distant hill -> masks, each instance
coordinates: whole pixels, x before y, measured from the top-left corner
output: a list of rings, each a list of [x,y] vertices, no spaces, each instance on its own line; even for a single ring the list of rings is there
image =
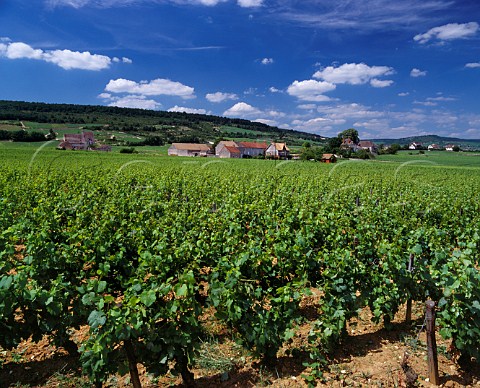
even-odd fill
[[[421,143],[426,146],[433,144],[437,144],[441,146],[444,146],[448,144],[452,144],[457,145],[461,148],[473,147],[474,148],[480,148],[480,139],[464,139],[447,137],[443,137],[435,135],[425,135],[423,136],[415,136],[396,139],[372,139],[377,144],[382,144],[389,145],[395,143],[402,145],[409,144],[413,142]]]
[[[51,129],[55,130],[58,136],[62,136],[63,131],[86,129],[96,131],[96,138],[115,141],[120,144],[139,145],[145,144],[150,145],[168,144],[174,142],[213,142],[221,138],[239,140],[251,140],[280,141],[299,146],[306,141],[316,144],[320,144],[326,139],[319,135],[274,127],[262,123],[241,119],[235,119],[210,115],[100,106],[65,104],[54,104],[0,100],[0,130],[26,130],[47,131]]]

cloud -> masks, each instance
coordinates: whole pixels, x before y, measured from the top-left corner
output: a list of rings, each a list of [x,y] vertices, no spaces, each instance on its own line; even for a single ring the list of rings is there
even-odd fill
[[[90,1],[92,0],[46,0],[46,4],[51,7],[64,6],[69,6],[77,9],[82,7],[92,2]]]
[[[429,101],[419,101],[415,100],[413,103],[418,105],[422,105],[428,107],[437,106],[438,104],[437,102]]]
[[[238,96],[237,95],[233,93],[228,93],[217,92],[213,93],[209,93],[205,96],[207,100],[211,102],[218,103],[228,100],[237,100]]]
[[[271,125],[278,125],[277,119],[285,117],[286,113],[274,110],[267,110],[263,111],[260,109],[250,105],[244,102],[239,102],[234,105],[223,113],[223,116],[227,116],[229,117],[249,119],[254,121],[261,122]]]
[[[68,50],[55,50],[44,54],[44,57],[47,62],[53,63],[66,70],[76,69],[89,70],[96,70],[96,71],[105,69],[109,67],[111,63],[111,59],[106,56],[94,54],[87,52],[75,52]]]
[[[28,59],[33,59],[42,60],[44,54],[43,50],[38,49],[34,49],[30,46],[22,42],[15,42],[7,45],[5,55],[9,59],[21,59],[25,58]]]
[[[441,95],[441,93],[438,93],[437,97],[429,97],[424,101],[420,101],[416,100],[412,103],[419,105],[422,105],[427,107],[431,107],[439,105],[438,104],[438,102],[447,102],[456,101],[457,99],[453,97],[446,97]]]
[[[403,97],[405,97],[409,95],[411,93],[407,92],[402,92],[398,93],[398,96]]]
[[[356,122],[352,125],[356,128],[364,128],[371,131],[384,131],[389,128],[389,121],[386,119],[380,119],[376,118],[374,119],[358,122]]]
[[[410,73],[410,76],[413,77],[420,77],[425,76],[427,75],[427,71],[422,71],[416,68],[413,68]]]
[[[282,91],[278,89],[277,88],[272,86],[272,87],[269,88],[269,91],[272,93],[279,93]]]
[[[83,70],[97,71],[109,68],[114,59],[104,55],[92,54],[88,51],[84,52],[72,51],[67,49],[61,50],[49,50],[45,51],[41,49],[36,49],[25,43],[21,42],[0,43],[0,57],[4,57],[11,60],[22,59],[27,59],[38,60],[54,64],[66,70],[78,69]],[[122,60],[127,64],[127,60],[131,62],[127,57]]]
[[[327,135],[332,135],[332,136],[336,134],[332,126],[339,125],[343,125],[346,121],[341,119],[337,120],[333,120],[329,118],[323,117],[317,117],[312,119],[304,120],[296,119],[291,122],[291,126],[297,130],[309,132],[314,133],[321,133]]]
[[[117,57],[113,57],[112,60],[112,61],[116,63],[120,63],[120,62],[128,64],[132,64],[133,62],[132,60],[126,57],[122,57],[121,59]]]
[[[361,104],[355,103],[351,103],[349,104],[341,104],[333,106],[319,106],[317,109],[318,112],[324,114],[332,120],[342,119],[343,120],[355,120],[375,118],[382,117],[384,116],[384,112],[370,110],[370,108]]]
[[[88,6],[103,8],[107,8],[139,3],[151,3],[155,4],[170,3],[181,5],[192,5],[215,6],[221,3],[227,2],[229,0],[46,0],[47,7],[53,8],[63,6],[73,7],[73,8],[77,9]],[[255,8],[263,5],[264,0],[236,0],[239,7],[246,8]]]
[[[315,78],[324,80],[333,84],[343,84],[360,85],[371,81],[371,80],[382,76],[394,74],[394,69],[386,66],[369,66],[364,63],[347,63],[338,67],[330,66],[316,72],[313,76]]]
[[[184,99],[188,99],[195,98],[194,92],[194,88],[168,79],[157,79],[150,81],[142,81],[138,83],[127,79],[120,78],[115,80],[110,80],[106,86],[105,91],[118,94],[120,93],[135,94],[145,96],[156,96],[163,95],[180,97]]]
[[[425,33],[414,36],[414,41],[423,44],[436,39],[440,41],[445,41],[459,39],[465,39],[471,37],[476,34],[479,29],[479,24],[476,22],[471,22],[462,24],[456,23],[450,23],[439,27],[435,27],[431,29]]]
[[[329,82],[313,80],[309,80],[299,81],[296,80],[288,87],[287,92],[290,95],[296,97],[301,100],[308,101],[312,101],[321,102],[330,101],[329,97],[324,95],[324,93],[334,90],[336,87],[335,85]]]
[[[404,0],[400,1],[382,0],[356,1],[349,0],[323,1],[315,0],[305,1],[282,1],[278,13],[281,18],[314,27],[327,29],[364,31],[412,29],[412,26],[417,26],[430,21],[441,12],[451,8],[454,1],[448,0]]]
[[[107,93],[101,93],[98,97],[103,99],[107,101],[109,106],[128,108],[145,109],[152,110],[156,110],[160,109],[162,105],[154,100],[145,98],[144,96],[133,95],[129,95],[122,97],[116,97],[111,95]]]
[[[317,108],[317,105],[315,104],[301,104],[297,106],[297,108],[307,110],[313,110]]]
[[[387,87],[392,85],[394,81],[390,80],[380,80],[373,78],[375,79],[370,80],[370,83],[372,87],[378,88],[382,88]]]
[[[193,108],[181,107],[176,105],[173,107],[168,109],[168,112],[180,112],[196,114],[210,114],[210,112],[208,112],[204,109],[197,109]]]
[[[263,119],[259,118],[252,121],[262,123],[271,126],[278,126],[278,122],[274,120],[268,119]]]
[[[286,116],[287,115],[283,112],[278,111],[274,110],[267,110],[263,112],[265,113],[264,114],[270,117],[275,118],[282,118]]]
[[[458,99],[451,97],[437,96],[439,97],[429,97],[428,96],[427,101],[455,101]]]
[[[237,4],[241,7],[246,8],[253,8],[262,6],[264,0],[237,0]]]
[[[273,58],[263,58],[261,61],[262,64],[265,65],[273,64],[274,62]]]
[[[240,102],[227,109],[223,114],[223,116],[233,117],[246,118],[259,115],[262,113],[259,109],[252,106],[244,102]]]
[[[468,63],[464,66],[467,68],[480,68],[480,62],[477,62],[473,63]]]

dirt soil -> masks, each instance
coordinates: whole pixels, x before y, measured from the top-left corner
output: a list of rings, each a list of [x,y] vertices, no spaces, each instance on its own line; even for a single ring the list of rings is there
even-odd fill
[[[348,336],[336,350],[322,376],[315,384],[319,387],[433,387],[428,378],[425,332],[421,330],[424,322],[424,313],[422,304],[414,304],[411,325],[404,324],[404,307],[398,313],[390,331],[381,326],[372,324],[370,310],[363,309],[358,317],[349,321]],[[313,314],[307,303],[304,310],[306,322],[299,327],[293,340],[280,351],[275,368],[267,370],[245,350],[231,340],[231,333],[214,319],[213,315],[207,312],[203,318],[206,329],[213,338],[202,346],[194,371],[197,387],[256,387],[261,386],[284,387],[307,387],[303,376],[311,371],[302,364],[308,360],[307,354],[301,350],[309,331],[309,316]],[[77,356],[69,356],[65,350],[54,348],[46,338],[39,342],[24,341],[12,352],[0,350],[0,387],[91,387],[91,383],[82,375]],[[476,363],[460,368],[457,355],[449,353],[450,343],[437,335],[438,362],[441,387],[480,387],[480,365]],[[139,365],[143,387],[183,387],[181,378],[170,374],[157,379],[147,374],[143,367]],[[113,376],[104,383],[104,387],[130,387],[128,376]],[[83,328],[72,336],[76,342],[81,342],[88,328]]]

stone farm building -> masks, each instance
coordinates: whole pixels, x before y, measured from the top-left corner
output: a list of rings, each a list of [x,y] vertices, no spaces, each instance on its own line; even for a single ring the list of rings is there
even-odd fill
[[[225,146],[221,148],[219,152],[216,156],[220,158],[241,158],[242,156],[240,149],[234,146]]]
[[[172,143],[172,146],[168,150],[168,155],[171,156],[207,156],[210,152],[210,147],[205,144],[183,143]]]
[[[263,142],[262,143],[254,142],[246,142],[224,141],[220,141],[215,148],[215,153],[216,157],[223,158],[249,158],[253,157],[264,156],[267,148],[267,143]]]
[[[290,150],[286,145],[286,143],[271,143],[269,147],[267,149],[265,155],[270,158],[279,159],[289,158],[290,156]]]
[[[84,131],[79,134],[65,134],[63,139],[58,146],[58,148],[68,150],[90,150],[95,143],[95,141],[93,132],[88,131]]]
[[[349,138],[344,138],[340,147],[340,148],[346,150],[351,150],[352,152],[356,152],[362,149],[366,150],[367,151],[372,154],[376,154],[378,152],[378,148],[376,144],[371,141],[367,140],[363,140],[356,143],[351,139]]]
[[[376,154],[378,151],[376,144],[371,141],[367,140],[361,140],[363,141],[359,141],[358,145],[360,149],[363,149],[371,153],[372,154]]]

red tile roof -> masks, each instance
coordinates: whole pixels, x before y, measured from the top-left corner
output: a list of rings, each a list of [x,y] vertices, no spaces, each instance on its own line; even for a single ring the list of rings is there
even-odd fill
[[[225,148],[232,154],[239,154],[241,153],[239,149],[237,147],[231,146],[227,146],[223,147]]]
[[[239,146],[241,147],[248,148],[261,149],[265,149],[268,147],[266,143],[265,142],[261,143],[253,142],[238,142]]]

